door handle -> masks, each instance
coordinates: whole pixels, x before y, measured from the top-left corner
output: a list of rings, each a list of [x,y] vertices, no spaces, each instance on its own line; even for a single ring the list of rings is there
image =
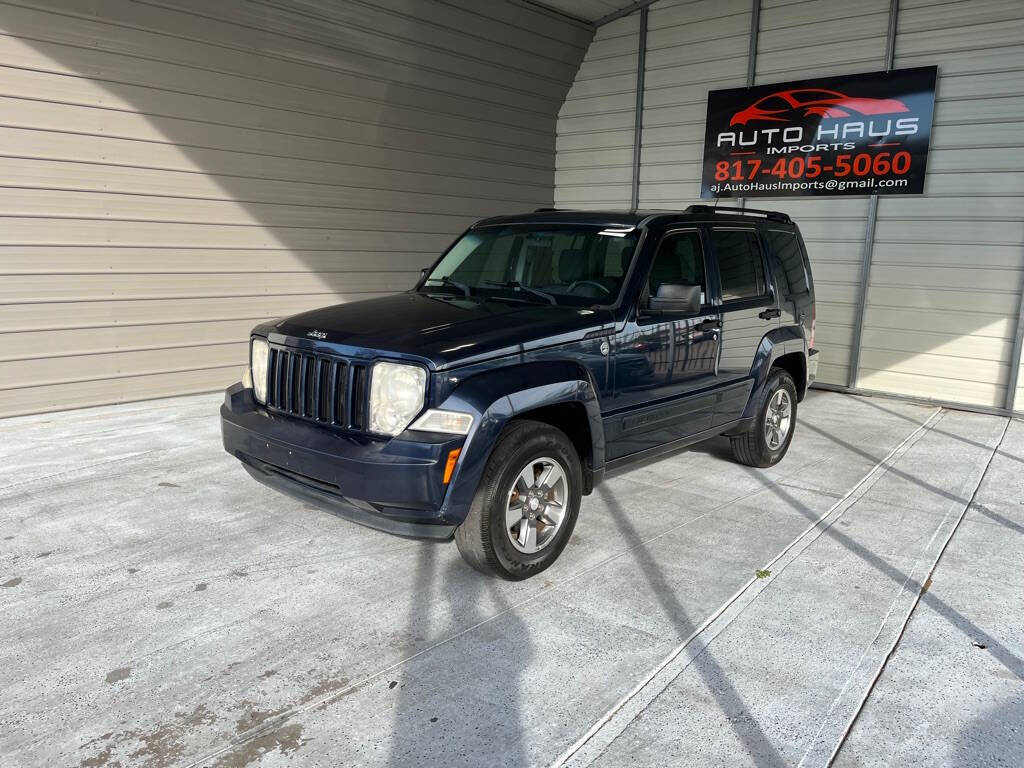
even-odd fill
[[[698,324],[695,328],[699,331],[705,331],[720,330],[719,321],[715,320],[705,320]]]
[[[758,317],[765,320],[776,318],[781,316],[781,310],[776,308],[769,308],[759,313]]]

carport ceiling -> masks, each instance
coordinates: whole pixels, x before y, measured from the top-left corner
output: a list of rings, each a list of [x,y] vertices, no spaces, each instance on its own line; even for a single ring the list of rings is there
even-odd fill
[[[627,2],[623,0],[533,0],[535,4],[544,6],[563,14],[579,19],[598,26],[651,3],[654,0]]]

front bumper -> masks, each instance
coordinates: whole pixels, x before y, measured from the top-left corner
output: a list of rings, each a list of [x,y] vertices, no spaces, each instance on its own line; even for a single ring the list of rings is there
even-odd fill
[[[243,463],[246,470],[258,481],[281,492],[330,511],[348,520],[391,533],[416,538],[449,539],[460,521],[450,518],[442,509],[447,488],[443,482],[444,467],[450,451],[461,447],[465,438],[424,433],[404,434],[387,441],[343,433],[266,410],[253,399],[252,392],[238,383],[228,389],[220,412],[224,448]]]

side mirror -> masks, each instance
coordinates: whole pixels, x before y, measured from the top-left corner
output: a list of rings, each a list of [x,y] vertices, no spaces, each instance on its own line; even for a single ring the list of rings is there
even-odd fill
[[[695,314],[699,312],[701,305],[701,285],[678,282],[664,282],[659,285],[657,294],[648,299],[648,308],[652,313]]]
[[[426,277],[430,269],[430,267],[425,267],[420,270],[420,274],[421,278],[422,279]]]

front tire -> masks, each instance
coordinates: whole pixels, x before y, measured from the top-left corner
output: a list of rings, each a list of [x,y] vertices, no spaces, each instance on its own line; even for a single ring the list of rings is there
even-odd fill
[[[763,468],[775,465],[786,455],[795,430],[797,409],[797,393],[794,380],[788,372],[780,368],[770,370],[769,378],[759,395],[753,421],[745,432],[730,438],[731,447],[735,458],[740,463],[750,466]]]
[[[509,580],[522,580],[542,572],[556,560],[567,543],[576,522],[580,505],[583,481],[580,460],[573,444],[563,432],[545,423],[529,420],[515,420],[506,427],[499,437],[486,466],[466,520],[456,530],[455,539],[461,555],[477,571]]]

